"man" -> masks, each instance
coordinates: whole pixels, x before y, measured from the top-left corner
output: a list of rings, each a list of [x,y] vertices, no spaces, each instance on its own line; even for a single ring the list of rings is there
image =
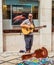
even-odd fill
[[[27,35],[24,35],[25,42],[26,44],[25,43],[26,53],[30,53],[33,41],[33,33],[32,32]],[[33,24],[34,25],[33,21],[33,17],[32,13],[29,13],[28,15],[28,19],[24,20],[21,24],[21,25],[19,26],[24,27],[30,28],[30,25]],[[27,25],[24,25],[25,24]]]

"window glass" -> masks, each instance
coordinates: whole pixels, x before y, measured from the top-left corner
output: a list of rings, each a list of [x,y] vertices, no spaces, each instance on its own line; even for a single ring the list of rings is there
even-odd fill
[[[10,19],[11,18],[11,14],[10,5],[4,5],[2,6],[3,8],[3,19]]]
[[[20,25],[23,21],[24,20],[28,18],[28,14],[31,13],[33,14],[33,19],[38,19],[38,7],[37,6],[27,5],[13,5],[12,8],[12,25]],[[23,18],[20,18],[21,17]]]

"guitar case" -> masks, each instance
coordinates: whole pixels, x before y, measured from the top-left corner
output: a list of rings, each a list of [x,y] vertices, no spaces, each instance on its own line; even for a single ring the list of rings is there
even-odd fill
[[[47,57],[48,57],[48,52],[46,48],[44,47],[43,47],[40,49],[35,50],[35,52],[31,54],[22,55],[22,59],[22,62],[21,62],[16,65],[49,65],[50,62],[49,61]],[[29,60],[28,62],[28,59],[32,58],[33,57],[38,58],[36,59],[42,58],[40,61],[39,59],[37,63],[37,61],[33,61]],[[23,60],[27,60],[25,61],[23,61]],[[49,63],[48,64],[48,62],[49,62]]]
[[[44,47],[40,48],[42,49],[38,49],[33,52],[35,53],[30,54],[26,54],[22,55],[21,59],[22,57],[22,60],[26,60],[33,57],[38,58],[44,58],[48,57],[48,52],[46,48]]]

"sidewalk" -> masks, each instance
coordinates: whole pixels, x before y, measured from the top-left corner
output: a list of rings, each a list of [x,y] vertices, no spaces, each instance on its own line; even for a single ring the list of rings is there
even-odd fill
[[[15,65],[21,61],[21,58],[18,58],[23,54],[21,54],[17,52],[3,52],[5,53],[0,53],[0,65]]]
[[[23,53],[13,52],[3,52],[5,53],[0,53],[0,65],[17,65],[17,63],[21,62],[21,58],[19,58],[22,54]],[[53,56],[54,58],[54,52],[51,52],[51,54],[50,52],[48,56],[50,57]]]

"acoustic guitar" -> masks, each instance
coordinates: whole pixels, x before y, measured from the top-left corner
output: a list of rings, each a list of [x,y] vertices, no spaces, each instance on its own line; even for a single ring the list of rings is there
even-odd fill
[[[30,28],[26,27],[22,27],[22,31],[24,35],[28,35],[29,33],[33,32],[33,30],[38,28],[39,29],[46,27],[46,25],[35,27],[34,28],[34,24],[33,26],[31,23]],[[26,25],[26,24],[25,23],[25,25]]]
[[[32,58],[32,57],[39,58],[44,58],[48,57],[48,52],[46,48],[44,47],[41,48],[34,51],[34,53],[28,54],[26,54],[22,55],[21,59],[22,57],[22,60],[26,60]]]

